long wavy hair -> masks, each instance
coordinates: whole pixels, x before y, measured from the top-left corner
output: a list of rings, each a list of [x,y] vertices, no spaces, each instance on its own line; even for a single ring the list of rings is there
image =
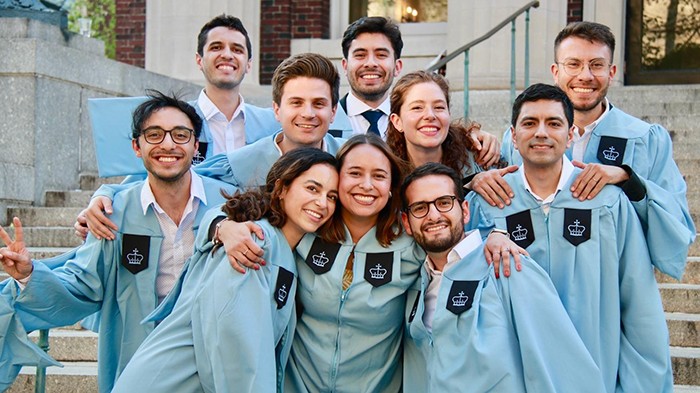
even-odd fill
[[[338,160],[330,154],[315,148],[305,147],[289,151],[274,163],[267,176],[265,185],[232,195],[222,191],[222,195],[227,199],[221,210],[226,213],[229,219],[240,222],[260,220],[265,217],[271,225],[280,228],[286,223],[287,217],[280,200],[280,196],[284,189],[290,186],[295,179],[316,164],[326,164],[338,170]],[[328,231],[333,220],[332,216],[319,230],[319,234],[323,234]]]
[[[401,209],[400,190],[401,182],[406,169],[404,163],[392,153],[388,146],[379,136],[372,134],[359,134],[353,136],[337,151],[336,156],[341,169],[348,154],[357,147],[363,145],[370,145],[381,151],[388,160],[390,164],[391,177],[390,196],[386,206],[379,212],[376,225],[376,238],[381,245],[386,247],[401,234],[403,229],[399,222]],[[341,216],[341,209],[336,209],[334,218],[329,226],[330,230],[322,237],[326,242],[337,243],[345,240],[345,231]]]
[[[455,170],[460,174],[471,167],[469,154],[474,155],[477,151],[471,139],[467,135],[480,129],[479,123],[466,119],[457,119],[450,123],[447,136],[441,145],[442,151],[441,163]],[[405,75],[398,80],[390,95],[390,108],[392,114],[400,115],[401,108],[410,89],[414,86],[421,83],[435,83],[443,92],[448,108],[450,104],[449,86],[445,78],[437,74],[424,71],[415,71]],[[408,153],[405,136],[394,127],[393,123],[389,122],[387,133],[387,143],[393,152],[400,158],[408,163],[410,170],[416,166],[411,162]]]

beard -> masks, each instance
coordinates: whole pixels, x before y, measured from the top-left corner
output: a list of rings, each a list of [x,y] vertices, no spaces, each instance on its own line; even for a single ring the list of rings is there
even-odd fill
[[[444,236],[435,238],[436,237],[429,238],[425,236],[425,233],[422,229],[418,231],[414,231],[414,238],[417,244],[419,244],[426,252],[439,253],[449,250],[462,240],[464,233],[464,229],[460,224],[454,225],[449,222],[450,233]]]

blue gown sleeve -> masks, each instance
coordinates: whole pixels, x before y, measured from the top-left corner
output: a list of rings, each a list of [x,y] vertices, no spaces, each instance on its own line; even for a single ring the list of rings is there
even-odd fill
[[[99,310],[103,299],[105,276],[111,270],[102,262],[111,258],[104,258],[105,249],[101,246],[111,248],[112,244],[100,241],[89,235],[85,244],[76,251],[75,258],[67,261],[64,265],[52,270],[39,261],[35,261],[31,278],[25,288],[17,294],[15,307],[25,327],[29,331],[73,324],[83,318]]]
[[[662,272],[680,280],[685,268],[687,254],[690,244],[695,240],[696,229],[689,212],[686,196],[687,186],[672,156],[672,144],[668,131],[658,125],[652,125],[650,132],[647,161],[650,169],[647,179],[637,176],[646,190],[646,195],[643,199],[632,204],[642,224],[653,264]]]
[[[195,172],[202,176],[206,176],[212,178],[231,184],[237,187],[240,186],[238,181],[235,177],[227,154],[221,153],[208,158],[204,161],[194,167]]]
[[[274,322],[270,306],[271,285],[268,274],[264,274],[265,267],[257,271],[250,270],[245,274],[237,273],[225,260],[216,262],[217,267],[202,290],[192,312],[192,323],[198,372],[208,369],[214,379],[201,381],[206,391],[224,392],[228,391],[247,392],[275,392],[277,388],[277,376],[275,347],[273,326]]]
[[[671,392],[673,388],[668,332],[660,296],[654,275],[643,232],[636,213],[630,203],[625,199],[619,200],[617,235],[620,250],[619,261],[621,336],[617,391],[640,391]]]
[[[15,312],[13,306],[13,299],[7,295],[11,292],[4,292],[0,299],[0,391],[4,391],[10,388],[20,371],[23,365],[38,366],[62,366],[54,360],[29,339],[25,330]],[[6,289],[16,285],[10,278],[4,282]]]
[[[104,196],[110,199],[110,200],[114,200],[114,196],[121,191],[128,189],[132,187],[134,182],[141,181],[147,178],[145,175],[130,175],[125,178],[121,183],[117,184],[104,184],[99,187],[93,194],[92,198],[99,196]]]
[[[507,315],[511,320],[518,339],[526,388],[530,392],[604,392],[605,388],[601,373],[577,332],[558,296],[555,288],[546,272],[529,257],[521,256],[523,269],[507,278],[502,275],[500,279],[495,281],[500,288]]]

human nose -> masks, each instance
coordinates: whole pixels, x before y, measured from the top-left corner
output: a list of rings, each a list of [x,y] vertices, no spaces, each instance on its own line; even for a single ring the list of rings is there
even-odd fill
[[[172,135],[172,131],[165,131],[165,134],[163,138],[164,138],[160,145],[166,147],[174,147],[176,144],[174,140]]]
[[[369,190],[373,188],[373,185],[371,177],[368,175],[366,176],[364,176],[360,184],[360,187],[366,190]]]
[[[592,72],[590,63],[585,63],[581,65],[581,69],[578,75],[576,76],[580,79],[584,79],[587,80],[592,79],[595,77]]]
[[[316,205],[323,209],[326,209],[328,205],[328,195],[326,194],[321,194],[316,200]]]
[[[436,202],[434,201],[428,204],[428,211],[427,218],[432,219],[440,218],[441,214],[437,209]]]
[[[540,123],[537,127],[535,131],[535,137],[540,138],[544,138],[548,137],[548,135],[547,128],[545,123]]]
[[[304,104],[302,107],[302,111],[301,115],[306,118],[311,118],[315,117],[316,113],[312,103],[307,103],[309,104]]]

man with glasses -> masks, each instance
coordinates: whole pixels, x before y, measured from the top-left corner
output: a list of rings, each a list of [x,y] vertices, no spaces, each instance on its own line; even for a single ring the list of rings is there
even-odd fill
[[[615,45],[615,37],[607,26],[592,22],[577,22],[569,25],[560,32],[555,41],[555,62],[551,66],[555,84],[562,89],[573,103],[575,129],[571,146],[565,151],[575,166],[584,169],[569,189],[580,201],[592,200],[608,183],[620,187],[631,201],[643,225],[653,263],[659,270],[677,279],[681,278],[685,267],[688,248],[695,238],[696,230],[688,209],[685,182],[672,156],[672,144],[668,131],[658,124],[650,124],[625,113],[610,103],[606,96],[609,86],[617,71],[617,66],[612,62]],[[472,182],[472,188],[492,205],[502,207],[509,204],[516,195],[501,176],[506,170],[488,172]],[[521,155],[511,141],[510,131],[503,136],[502,156],[510,163],[518,165],[522,162]]]
[[[580,202],[569,189],[585,171],[573,166],[565,154],[573,137],[574,107],[564,92],[556,86],[536,84],[526,89],[514,102],[512,114],[511,141],[522,157],[522,164],[516,172],[505,175],[503,179],[517,195],[510,205],[500,208],[491,205],[478,195],[470,195],[471,215],[479,218],[478,227],[485,233],[495,228],[507,228],[507,233],[518,246],[524,248],[550,277],[562,303],[582,340],[602,374],[604,389],[588,389],[597,392],[672,392],[673,386],[667,327],[643,228],[634,207],[621,187],[606,185],[592,198]],[[655,233],[655,241],[672,242],[673,233]]]
[[[202,121],[192,106],[176,98],[155,93],[135,110],[133,115],[132,146],[136,155],[142,159],[147,172],[147,179],[131,183],[114,197],[114,212],[110,217],[119,228],[113,241],[88,236],[86,241],[62,267],[51,270],[42,262],[30,260],[22,239],[21,222],[15,217],[15,241],[0,227],[0,237],[7,246],[0,250],[0,258],[6,271],[17,281],[5,283],[3,294],[14,298],[14,307],[27,331],[70,325],[99,310],[98,381],[100,391],[109,392],[114,382],[142,341],[155,327],[154,322],[140,324],[156,307],[174,286],[188,257],[193,254],[195,237],[201,219],[207,210],[224,202],[220,189],[232,192],[232,186],[200,176],[191,170],[192,160],[197,151]]]
[[[429,163],[418,168],[404,180],[401,193],[404,209],[402,218],[405,229],[428,254],[421,275],[420,296],[410,296],[407,333],[411,341],[405,347],[405,377],[404,390],[408,392],[479,392],[492,391],[515,392],[602,392],[603,388],[600,372],[584,345],[560,301],[549,277],[531,258],[522,255],[523,271],[508,278],[496,279],[494,269],[485,262],[482,239],[478,231],[464,232],[464,226],[470,219],[468,203],[464,199],[460,176],[453,170],[441,164]]]

